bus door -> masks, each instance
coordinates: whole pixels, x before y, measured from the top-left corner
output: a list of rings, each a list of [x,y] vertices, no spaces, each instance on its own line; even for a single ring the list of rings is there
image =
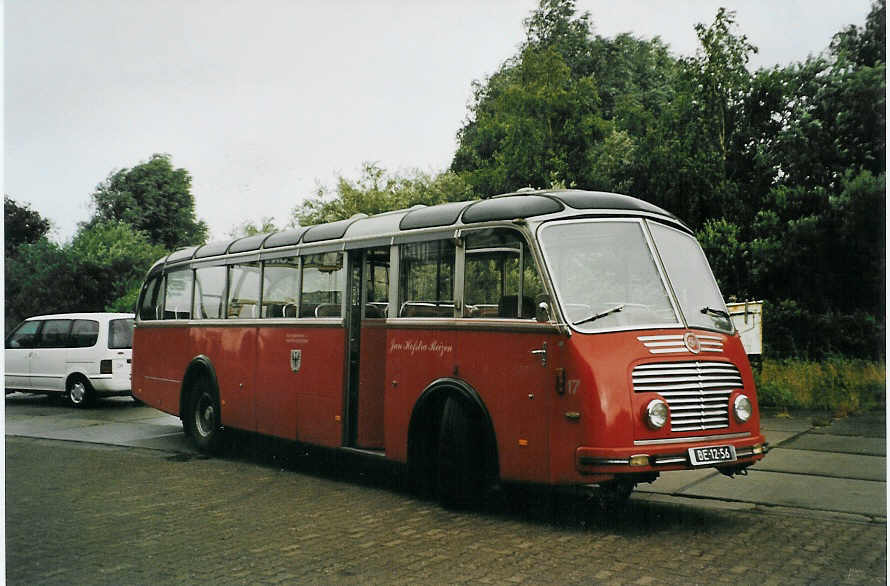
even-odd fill
[[[364,449],[379,450],[384,448],[384,406],[386,339],[385,321],[388,307],[390,250],[387,246],[350,252],[349,267],[347,327],[348,370],[345,408],[344,445]]]

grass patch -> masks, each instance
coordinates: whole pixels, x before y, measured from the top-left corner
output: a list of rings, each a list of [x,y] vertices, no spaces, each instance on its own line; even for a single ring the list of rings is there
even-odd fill
[[[760,405],[780,408],[819,409],[840,416],[885,407],[886,379],[885,362],[837,357],[832,357],[819,362],[791,359],[777,360],[765,359],[760,370],[754,372]]]

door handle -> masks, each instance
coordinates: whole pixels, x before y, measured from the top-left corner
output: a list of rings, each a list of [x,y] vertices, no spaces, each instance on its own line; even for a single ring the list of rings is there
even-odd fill
[[[547,343],[545,340],[542,344],[542,348],[538,349],[534,349],[530,351],[531,355],[539,357],[542,366],[547,367],[548,357]]]

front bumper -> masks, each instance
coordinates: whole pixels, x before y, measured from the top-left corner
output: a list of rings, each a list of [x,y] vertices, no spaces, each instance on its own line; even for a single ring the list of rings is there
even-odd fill
[[[744,468],[763,458],[768,449],[762,435],[740,434],[724,434],[701,437],[673,438],[656,442],[637,441],[632,448],[601,448],[582,446],[576,449],[576,468],[582,475],[599,474],[621,474],[655,472],[715,467],[720,468]],[[699,448],[705,446],[731,446],[735,449],[736,460],[700,465],[693,465],[689,452],[689,448]]]

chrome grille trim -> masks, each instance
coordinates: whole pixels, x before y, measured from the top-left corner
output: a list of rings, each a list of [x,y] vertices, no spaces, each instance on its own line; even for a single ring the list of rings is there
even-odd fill
[[[687,362],[654,363],[639,365],[633,369],[632,378],[634,392],[654,392],[660,394],[668,404],[671,415],[671,432],[697,431],[729,427],[729,399],[734,389],[744,388],[739,370],[731,363],[707,361],[689,361]]]
[[[649,351],[652,354],[676,353],[691,354],[690,350],[686,347],[683,334],[677,335],[663,335],[641,336],[637,338]],[[700,343],[701,352],[714,352],[718,353],[723,351],[723,345],[722,338],[718,336],[695,334]]]
[[[752,436],[750,432],[741,432],[739,433],[734,433],[714,435],[658,439],[646,440],[634,440],[634,446],[662,445],[671,444],[693,442],[701,442],[699,443],[718,441],[722,440],[743,438]]]

